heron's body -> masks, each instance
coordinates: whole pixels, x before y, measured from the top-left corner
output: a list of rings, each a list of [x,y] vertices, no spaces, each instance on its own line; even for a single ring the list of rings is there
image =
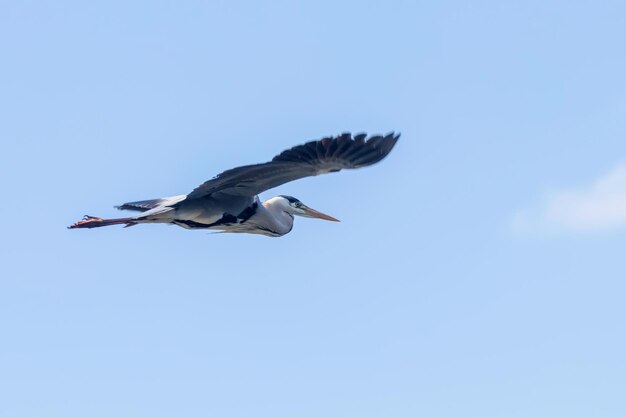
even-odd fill
[[[274,237],[283,235],[291,231],[293,224],[293,215],[288,214],[277,206],[272,199],[262,203],[258,196],[252,197],[236,197],[227,201],[204,198],[185,201],[183,195],[168,199],[173,205],[162,205],[135,218],[134,223],[171,223],[189,229],[211,229],[234,233],[246,233],[261,234]],[[184,200],[176,203],[180,199]]]
[[[327,138],[295,147],[282,153],[267,163],[240,167],[229,170],[206,182],[187,195],[124,203],[118,209],[142,212],[136,216],[114,219],[104,219],[88,216],[69,228],[91,228],[124,223],[126,227],[144,223],[162,223],[173,224],[189,229],[209,229],[232,233],[250,233],[276,237],[291,232],[295,215],[337,221],[336,219],[307,207],[294,197],[278,196],[261,203],[258,193],[289,181],[319,174],[370,165],[384,158],[393,148],[399,135],[374,136],[365,142],[365,135],[352,136],[345,134],[335,138]]]

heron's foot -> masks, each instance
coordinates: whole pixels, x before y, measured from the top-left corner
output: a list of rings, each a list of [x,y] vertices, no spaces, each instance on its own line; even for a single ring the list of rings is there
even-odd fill
[[[104,219],[97,217],[96,217],[85,215],[82,220],[75,223],[67,227],[70,229],[77,228],[89,228],[98,227],[100,223],[104,222]]]

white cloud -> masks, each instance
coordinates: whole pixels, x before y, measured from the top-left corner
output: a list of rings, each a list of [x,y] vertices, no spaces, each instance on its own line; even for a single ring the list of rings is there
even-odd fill
[[[529,209],[520,210],[514,214],[512,225],[514,231],[520,233],[532,233],[549,234],[563,232],[603,232],[626,228],[626,164],[621,164],[607,174],[588,186],[577,189],[556,191],[546,196],[541,203],[534,207]]]

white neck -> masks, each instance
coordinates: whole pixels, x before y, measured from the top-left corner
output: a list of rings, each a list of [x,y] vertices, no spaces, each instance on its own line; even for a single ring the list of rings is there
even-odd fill
[[[257,222],[261,225],[279,234],[283,235],[290,232],[293,226],[294,220],[293,215],[292,215],[285,211],[284,203],[276,198],[272,198],[262,203],[262,205],[265,209],[265,214],[258,213],[263,210],[258,210],[257,213],[261,215]],[[258,221],[261,220],[264,224]]]

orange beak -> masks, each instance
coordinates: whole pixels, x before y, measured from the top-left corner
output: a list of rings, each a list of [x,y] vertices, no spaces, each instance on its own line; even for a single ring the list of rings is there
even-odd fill
[[[316,218],[330,221],[339,222],[340,220],[326,214],[320,212],[316,210],[307,207],[303,209],[308,216],[309,217]]]

